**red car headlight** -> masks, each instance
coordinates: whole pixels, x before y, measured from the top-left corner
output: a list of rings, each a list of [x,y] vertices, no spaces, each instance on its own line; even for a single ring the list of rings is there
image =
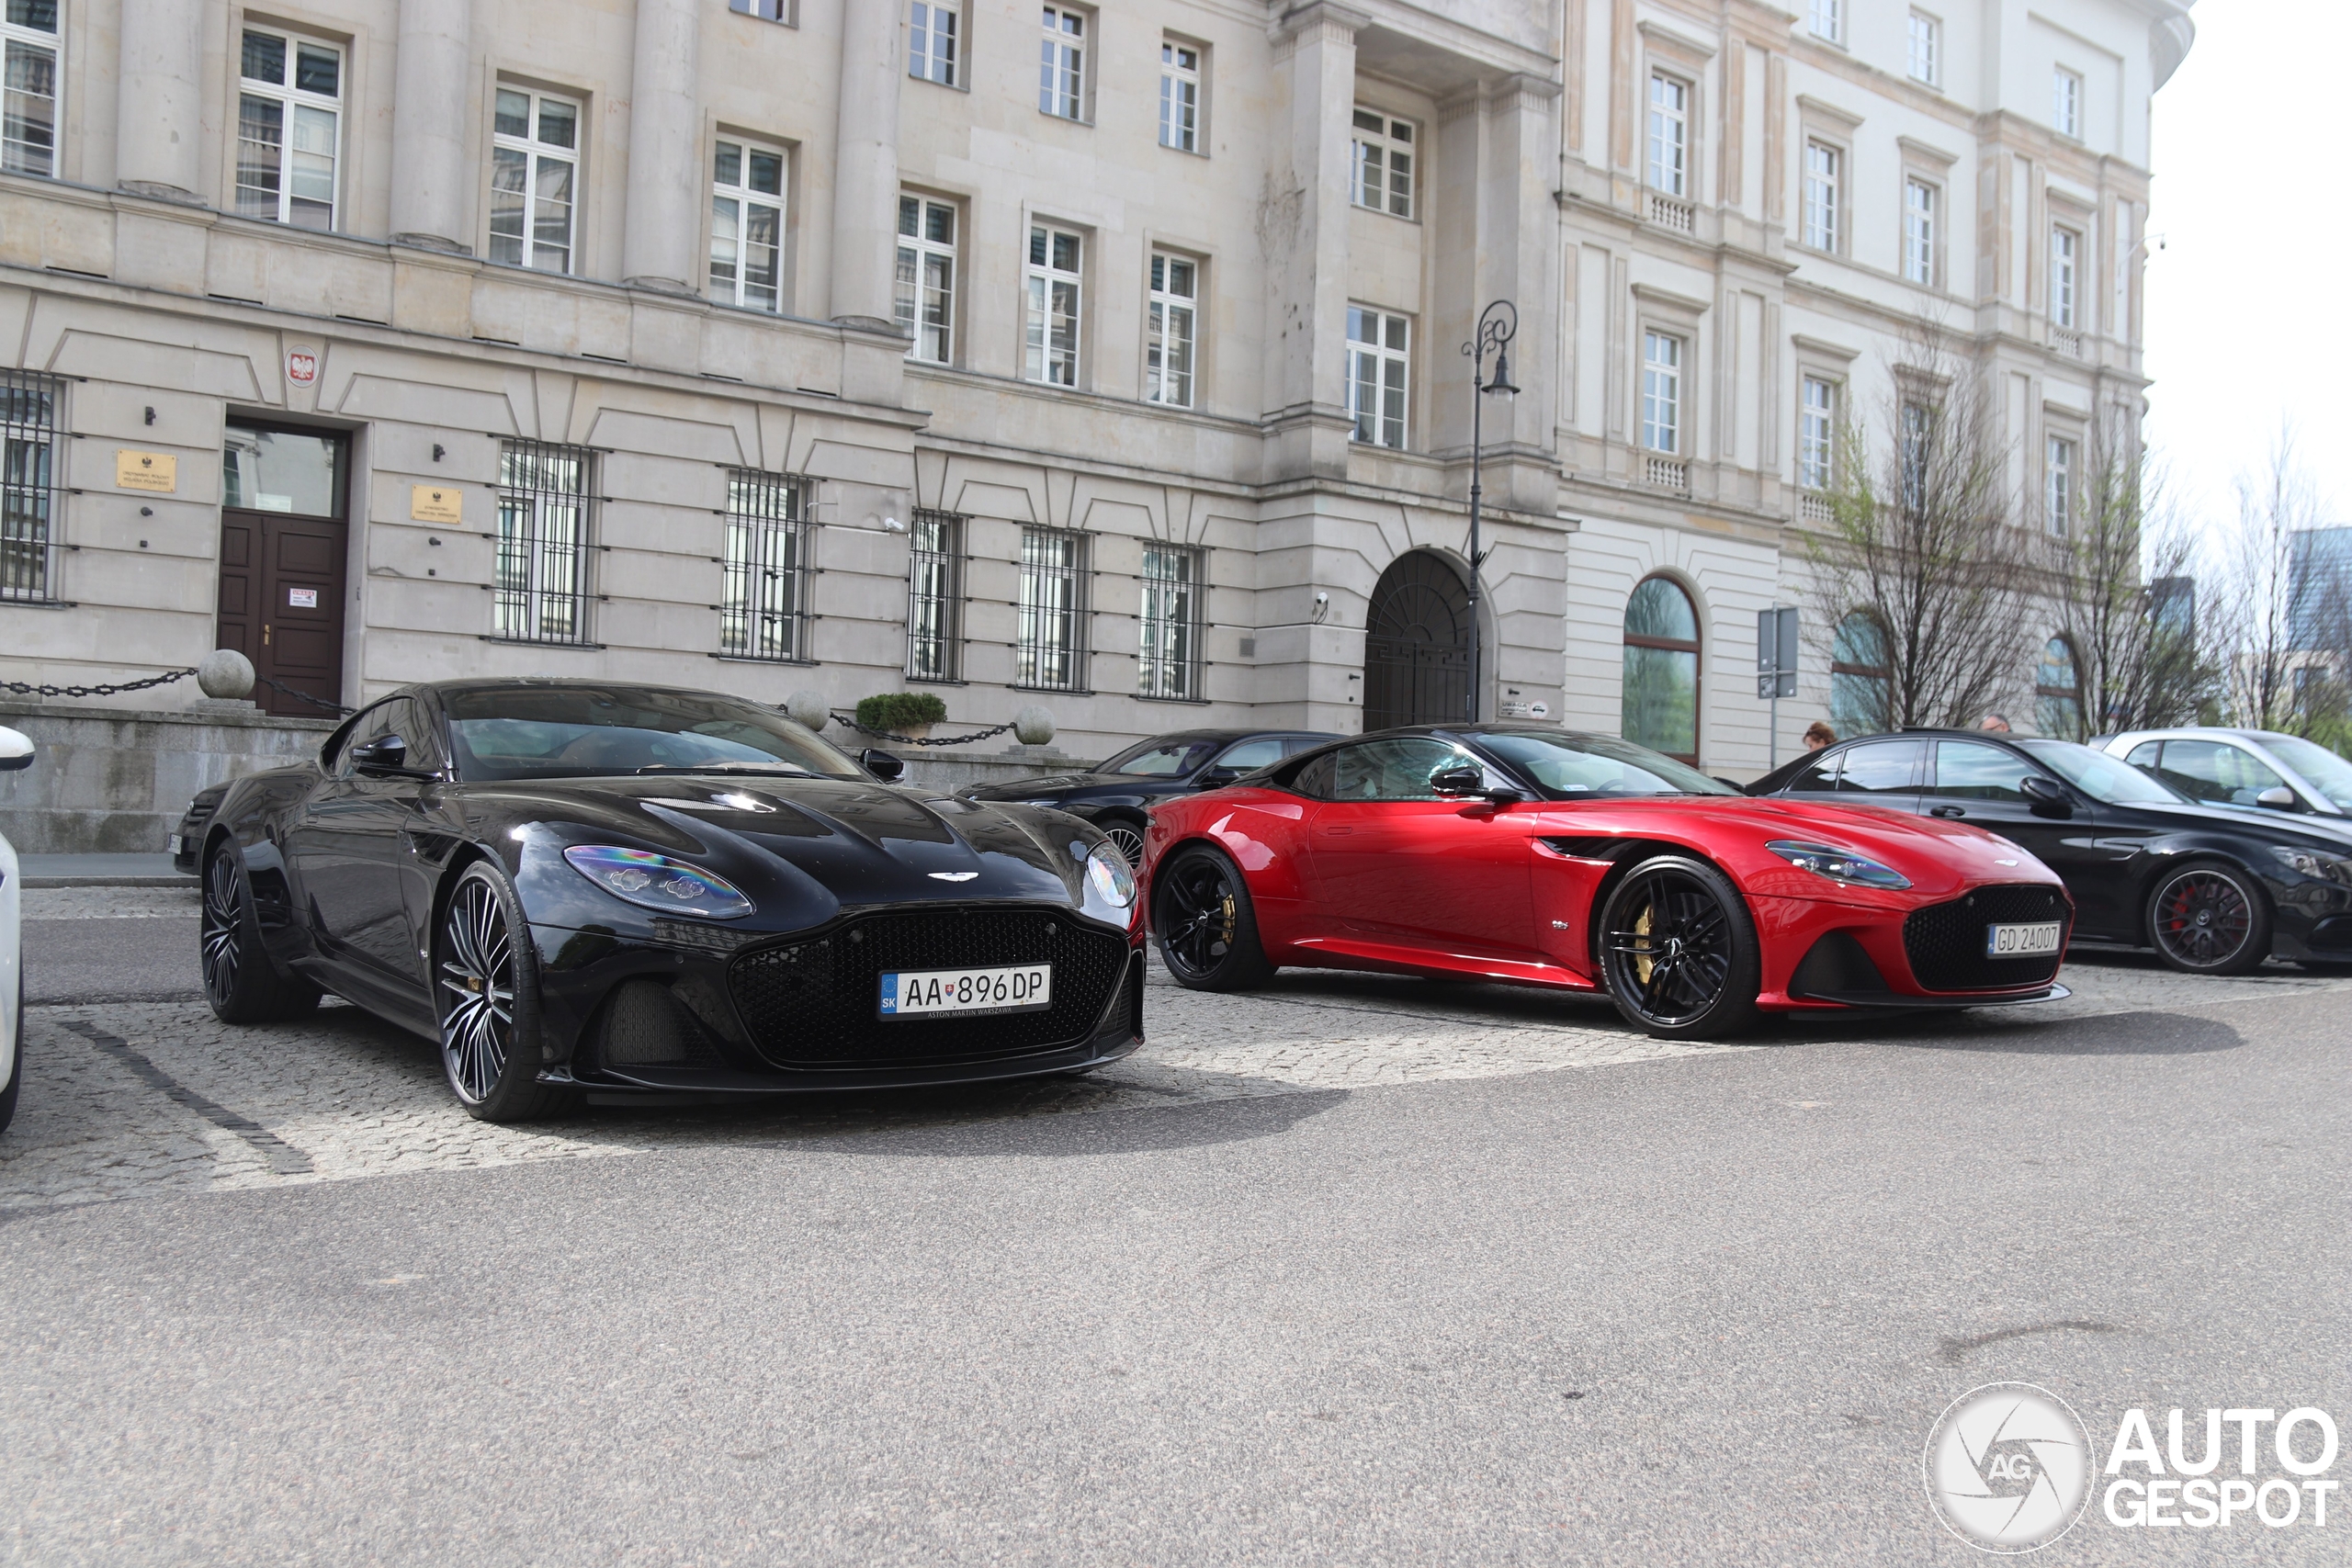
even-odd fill
[[[1889,866],[1850,851],[1815,842],[1781,840],[1768,843],[1766,849],[1791,863],[1834,881],[1888,890],[1909,889],[1910,881]]]

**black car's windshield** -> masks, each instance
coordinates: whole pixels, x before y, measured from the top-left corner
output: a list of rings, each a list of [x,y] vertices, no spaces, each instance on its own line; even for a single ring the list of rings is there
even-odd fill
[[[1478,744],[1508,761],[1553,795],[1568,799],[1669,795],[1736,795],[1740,793],[1675,760],[1622,739],[1561,731],[1488,732],[1476,737]]]
[[[2114,806],[2185,804],[2188,798],[2149,774],[2121,760],[2076,743],[2030,738],[2018,744],[2097,801]]]
[[[1182,776],[1203,765],[1217,746],[1215,740],[1148,741],[1102,763],[1097,771],[1106,773],[1134,776]]]
[[[866,777],[852,760],[802,727],[769,709],[726,695],[650,688],[565,685],[469,689],[443,694],[458,778],[469,782],[623,775],[643,772],[743,771],[854,779]]]

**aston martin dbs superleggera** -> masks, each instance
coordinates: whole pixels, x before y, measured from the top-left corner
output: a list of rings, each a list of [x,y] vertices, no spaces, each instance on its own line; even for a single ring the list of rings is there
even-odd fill
[[[300,1016],[329,991],[439,1043],[450,1087],[466,1109],[489,1121],[540,1115],[593,1089],[762,1091],[946,1083],[1091,1070],[1142,1043],[1143,924],[1129,863],[1095,829],[1056,812],[967,802],[883,782],[899,770],[886,753],[854,760],[776,712],[728,695],[656,687],[550,680],[476,680],[413,686],[368,706],[330,736],[315,763],[237,780],[212,814],[202,847],[202,974],[214,1011],[233,1024]]]
[[[1885,811],[1750,799],[1677,761],[1618,739],[1527,724],[1392,730],[1317,749],[1223,788],[1157,807],[1147,834],[1147,897],[1165,963],[1180,984],[1209,991],[1246,988],[1283,964],[1476,978],[1608,995],[1631,1023],[1663,1036],[1722,1037],[1751,1026],[1762,1011],[1937,1009],[2053,998],[2074,910],[2058,876],[2006,840],[1965,826]]]

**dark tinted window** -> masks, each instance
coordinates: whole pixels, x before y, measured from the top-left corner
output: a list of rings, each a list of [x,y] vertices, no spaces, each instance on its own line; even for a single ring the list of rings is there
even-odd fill
[[[1486,771],[1474,756],[1450,742],[1426,737],[1402,737],[1367,741],[1342,749],[1334,754],[1334,783],[1330,798],[1342,801],[1410,801],[1440,798],[1429,783],[1431,774],[1442,768],[1466,764]]]
[[[379,704],[363,712],[353,724],[333,759],[330,770],[335,777],[349,777],[352,773],[351,755],[356,749],[386,734],[399,732],[396,728],[402,715],[413,710],[406,699],[392,699]]]
[[[1785,787],[1789,792],[1825,793],[1836,790],[1845,752],[1828,752],[1817,759],[1808,766],[1797,772]]]
[[[2198,800],[2218,804],[2256,806],[2261,791],[2285,786],[2281,776],[2245,748],[2218,741],[2173,739],[2164,742],[2158,776],[2166,784]]]
[[[1215,742],[1204,740],[1148,742],[1103,763],[1101,772],[1121,775],[1152,777],[1185,775],[1204,764],[1215,749]]]
[[[1290,772],[1286,786],[1301,795],[1318,799],[1329,799],[1335,769],[1334,753],[1326,752],[1306,761]]]
[[[1911,791],[1916,787],[1917,767],[1925,749],[1925,743],[1914,740],[1874,741],[1852,747],[1841,754],[1842,768],[1835,788],[1840,793],[1877,794]]]
[[[2001,747],[1973,741],[1941,741],[1938,746],[1935,784],[1930,793],[1939,797],[1986,801],[2024,802],[2023,780],[2039,772],[2023,759]]]
[[[721,694],[649,688],[580,686],[529,686],[458,691],[442,698],[459,777],[469,782],[638,773],[641,772],[756,770],[861,780],[868,777],[854,761],[807,729],[770,709]]]
[[[1216,760],[1215,765],[1242,773],[1253,772],[1280,761],[1285,753],[1282,738],[1265,737],[1242,741],[1227,748]]]

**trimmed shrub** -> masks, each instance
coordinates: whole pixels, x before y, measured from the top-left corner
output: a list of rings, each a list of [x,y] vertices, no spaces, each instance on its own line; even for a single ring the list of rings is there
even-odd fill
[[[946,720],[947,709],[941,696],[928,693],[896,692],[860,698],[855,708],[856,722],[869,728],[900,732],[911,727],[938,724]]]

